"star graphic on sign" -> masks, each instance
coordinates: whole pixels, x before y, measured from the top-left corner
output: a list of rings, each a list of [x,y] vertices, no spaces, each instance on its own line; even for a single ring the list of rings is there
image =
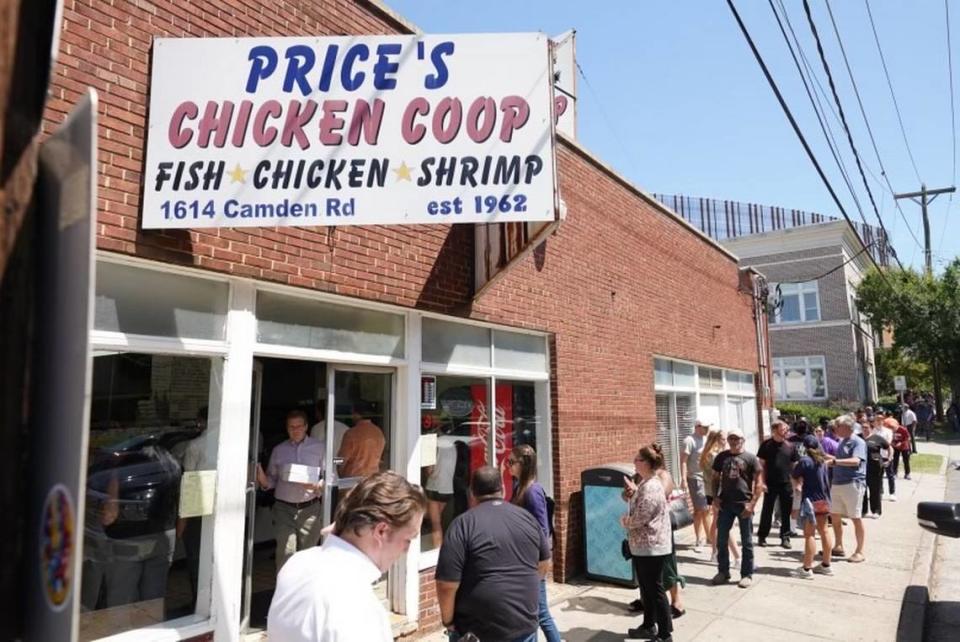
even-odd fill
[[[396,175],[396,180],[399,181],[401,180],[412,181],[411,169],[405,162],[401,162],[400,166],[392,170]]]
[[[227,174],[231,177],[231,182],[235,183],[239,182],[244,184],[246,181],[246,177],[248,170],[242,169],[240,165],[236,164],[235,168]]]

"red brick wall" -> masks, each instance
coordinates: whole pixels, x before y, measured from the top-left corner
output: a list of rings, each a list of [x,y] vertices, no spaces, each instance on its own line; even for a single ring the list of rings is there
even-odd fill
[[[605,171],[571,144],[558,144],[559,187],[569,210],[566,220],[538,251],[526,257],[477,301],[472,303],[473,229],[463,225],[319,228],[245,228],[212,230],[140,231],[139,205],[152,36],[330,35],[396,32],[401,26],[365,3],[342,0],[293,1],[224,0],[220,3],[131,0],[109,4],[102,0],[66,1],[60,58],[54,74],[45,128],[49,130],[61,121],[87,85],[100,91],[100,154],[97,244],[100,249],[367,299],[449,313],[551,332],[554,478],[559,538],[555,574],[562,581],[578,571],[580,559],[579,473],[586,466],[629,459],[631,451],[654,436],[653,353],[755,372],[757,361],[750,296],[738,292],[737,264]],[[420,573],[422,628],[439,626],[431,571]]]

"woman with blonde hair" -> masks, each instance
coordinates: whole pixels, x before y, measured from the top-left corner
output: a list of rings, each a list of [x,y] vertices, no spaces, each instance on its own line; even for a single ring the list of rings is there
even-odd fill
[[[713,494],[714,480],[713,462],[717,455],[726,449],[726,433],[720,429],[712,429],[707,436],[703,451],[700,458],[700,465],[704,475],[708,505],[714,507],[708,531],[708,540],[711,545],[711,562],[716,561],[717,555],[716,541],[717,537],[716,507]],[[735,540],[732,536],[729,540],[729,548],[734,560],[739,560],[740,554]]]

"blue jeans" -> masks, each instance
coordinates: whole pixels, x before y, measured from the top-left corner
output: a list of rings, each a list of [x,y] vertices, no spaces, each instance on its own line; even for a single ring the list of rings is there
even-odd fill
[[[557,627],[549,611],[547,600],[546,583],[544,579],[540,580],[539,594],[538,623],[546,638],[547,642],[561,642],[561,638]]]
[[[720,508],[718,519],[717,547],[718,555],[718,571],[725,575],[730,576],[730,556],[728,546],[729,534],[734,522],[738,520],[742,542],[741,577],[751,577],[754,569],[754,560],[752,524],[752,517],[741,517],[739,513],[726,508]]]

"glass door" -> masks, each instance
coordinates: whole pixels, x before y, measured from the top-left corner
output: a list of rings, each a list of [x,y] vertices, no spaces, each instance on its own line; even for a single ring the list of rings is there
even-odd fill
[[[328,367],[326,425],[334,428],[325,430],[327,460],[325,465],[324,516],[325,525],[332,522],[338,504],[355,485],[369,475],[396,467],[393,460],[394,408],[394,372],[389,369],[351,367]],[[383,576],[374,589],[386,607],[391,607],[391,571]]]
[[[331,523],[341,497],[361,480],[371,474],[392,468],[393,402],[394,375],[392,370],[372,368],[328,368],[328,396],[326,426],[333,426],[333,430],[325,430],[326,450],[327,454],[324,511],[325,524]]]
[[[241,612],[241,631],[246,632],[250,630],[251,608],[251,599],[253,592],[253,572],[257,494],[256,471],[260,449],[260,416],[262,393],[263,363],[255,359],[252,380],[251,408],[248,458],[248,476],[245,491],[246,520],[245,529],[243,568],[243,584]]]

